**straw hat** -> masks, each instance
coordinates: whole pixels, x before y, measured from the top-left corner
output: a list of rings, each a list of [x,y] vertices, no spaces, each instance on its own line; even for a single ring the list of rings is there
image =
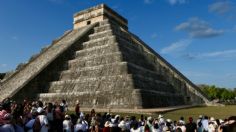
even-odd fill
[[[106,121],[104,125],[104,127],[109,127],[110,126],[110,122],[108,121]]]
[[[164,117],[163,116],[163,115],[160,114],[158,117],[159,119]]]

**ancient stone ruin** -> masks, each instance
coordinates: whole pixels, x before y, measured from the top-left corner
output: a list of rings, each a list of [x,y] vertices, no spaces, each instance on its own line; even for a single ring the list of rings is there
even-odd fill
[[[80,101],[82,107],[87,108],[126,108],[130,109],[137,108],[152,108],[170,106],[208,103],[208,98],[200,91],[198,87],[189,80],[151,48],[135,35],[128,31],[128,21],[117,13],[104,4],[102,4],[79,12],[74,15],[74,29],[66,32],[58,39],[53,41],[51,45],[45,49],[38,55],[34,57],[26,64],[12,75],[3,81],[0,85],[0,100],[10,96],[20,102],[23,98],[34,99],[40,99],[44,101],[60,101],[64,98],[71,105],[75,104],[76,100]]]

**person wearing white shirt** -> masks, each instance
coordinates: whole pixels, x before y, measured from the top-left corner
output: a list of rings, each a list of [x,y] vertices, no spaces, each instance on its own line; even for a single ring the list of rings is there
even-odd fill
[[[38,107],[37,111],[39,115],[35,118],[38,118],[39,120],[41,125],[41,129],[40,132],[48,132],[48,120],[46,114],[45,116],[45,112],[42,107]]]
[[[71,128],[72,126],[72,124],[71,119],[69,115],[67,115],[66,114],[65,119],[63,122],[63,131],[68,132],[72,132]]]

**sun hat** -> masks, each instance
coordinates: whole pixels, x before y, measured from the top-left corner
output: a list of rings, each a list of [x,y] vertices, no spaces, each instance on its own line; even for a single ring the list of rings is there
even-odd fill
[[[70,115],[65,115],[65,118],[69,118],[70,119],[71,118]]]
[[[173,121],[171,119],[167,119],[166,122],[171,123]]]
[[[199,118],[203,118],[203,115],[199,115]]]
[[[219,119],[219,121],[221,124],[225,122],[221,119]]]
[[[163,115],[160,114],[158,117],[159,119],[164,117],[163,116]]]
[[[42,107],[38,107],[37,110],[37,111],[39,114],[45,111],[44,110]]]
[[[150,116],[146,119],[149,121],[152,121],[153,118]]]
[[[212,117],[211,116],[210,121],[215,121],[215,119],[216,118]]]
[[[119,116],[120,118],[120,115],[116,115],[115,118],[116,120]]]
[[[125,122],[125,121],[122,120],[118,125],[119,129],[120,127],[122,131],[123,129],[123,131],[127,129]]]
[[[109,127],[110,126],[110,122],[108,121],[106,121],[104,125],[104,127]]]

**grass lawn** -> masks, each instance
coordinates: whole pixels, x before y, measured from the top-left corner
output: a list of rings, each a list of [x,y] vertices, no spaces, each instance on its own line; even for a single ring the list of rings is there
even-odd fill
[[[228,116],[236,115],[236,105],[230,105],[228,106],[217,106],[201,107],[197,107],[193,108],[185,109],[178,110],[165,113],[163,113],[166,119],[169,118],[173,120],[180,120],[178,119],[182,116],[184,117],[187,122],[188,118],[188,117],[192,116],[194,119],[195,121],[199,116],[200,115],[206,115],[210,117],[214,117],[216,119],[224,119],[230,117]]]
[[[198,115],[206,115],[210,117],[212,117],[212,116],[216,119],[223,119],[228,118],[228,117],[233,115],[236,116],[236,105],[229,105],[227,106],[210,106],[206,107],[204,106],[200,107],[188,108],[177,110],[169,112],[162,113],[160,114],[164,115],[164,118],[167,119],[177,120],[177,122],[182,115],[187,123],[188,120],[188,117],[192,116],[194,120],[198,120],[196,119],[200,116]],[[122,113],[116,112],[118,113],[112,113],[110,114],[116,115],[116,114],[120,115],[124,117],[128,115],[129,116],[136,116],[137,119],[139,119],[142,113],[133,113],[135,114],[129,113]],[[157,118],[160,113],[154,113],[150,115],[144,114],[144,116],[152,116],[153,118]],[[71,111],[68,113],[72,114],[73,112]],[[86,112],[84,113],[88,113],[90,112]],[[101,114],[103,114],[102,112]],[[95,110],[96,112],[96,109]]]

